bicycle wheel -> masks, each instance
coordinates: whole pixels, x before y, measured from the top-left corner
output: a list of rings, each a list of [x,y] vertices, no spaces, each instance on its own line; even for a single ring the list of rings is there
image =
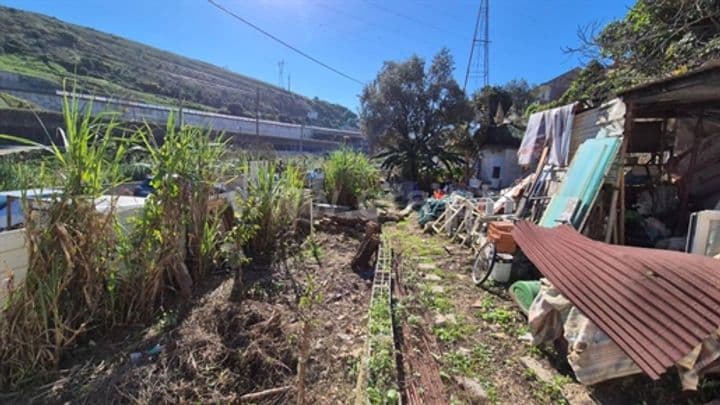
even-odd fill
[[[496,260],[496,247],[494,241],[488,241],[479,249],[474,262],[472,270],[472,279],[475,285],[480,285],[489,277]]]

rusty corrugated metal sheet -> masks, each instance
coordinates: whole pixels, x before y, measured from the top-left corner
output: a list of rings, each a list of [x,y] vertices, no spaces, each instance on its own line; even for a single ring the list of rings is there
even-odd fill
[[[720,326],[720,262],[709,257],[662,250],[611,245],[591,240],[566,225],[551,229],[539,227],[529,222],[518,222],[512,235],[526,255],[551,282],[580,310],[602,330],[651,378],[656,379]]]

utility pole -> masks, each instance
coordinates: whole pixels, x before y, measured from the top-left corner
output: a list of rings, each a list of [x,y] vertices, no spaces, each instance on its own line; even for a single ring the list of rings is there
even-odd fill
[[[290,92],[291,92],[291,77],[290,73],[288,73],[287,82],[287,91]]]
[[[256,135],[259,141],[259,106],[260,90],[259,85],[256,89],[255,109],[256,127]]]
[[[285,62],[284,60],[280,60],[278,63],[279,75],[279,80],[278,84],[281,89],[285,87],[284,84],[284,72],[283,74]]]

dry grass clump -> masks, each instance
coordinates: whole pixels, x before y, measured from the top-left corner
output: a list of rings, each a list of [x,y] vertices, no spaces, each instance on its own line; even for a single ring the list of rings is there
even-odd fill
[[[232,280],[228,280],[199,303],[182,323],[165,338],[163,352],[154,360],[134,365],[130,360],[107,371],[106,376],[93,380],[85,391],[85,397],[75,398],[92,403],[111,403],[129,401],[141,403],[240,403],[242,395],[291,384],[294,376],[297,360],[291,337],[293,333],[286,317],[277,306],[252,300],[237,304],[228,299],[232,285]],[[289,391],[268,398],[274,403],[284,403],[293,392]]]
[[[25,282],[11,291],[0,315],[0,387],[14,386],[35,375],[42,374],[56,368],[64,351],[90,330],[104,325],[109,318],[116,268],[113,207],[100,214],[95,208],[95,199],[101,195],[104,188],[118,182],[119,165],[125,153],[127,140],[118,139],[114,135],[118,128],[112,118],[104,115],[94,118],[90,116],[90,105],[83,114],[76,101],[66,100],[64,107],[65,131],[59,131],[63,144],[49,147],[58,165],[58,173],[62,183],[62,193],[47,201],[37,202],[26,223],[30,260]]]

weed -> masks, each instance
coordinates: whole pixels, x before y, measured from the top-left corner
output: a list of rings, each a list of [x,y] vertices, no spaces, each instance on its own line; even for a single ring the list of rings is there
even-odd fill
[[[166,331],[174,327],[178,324],[179,317],[177,312],[173,310],[163,310],[159,320],[158,325],[161,329]]]
[[[417,315],[411,315],[407,317],[407,324],[414,328],[418,328],[422,327],[423,323],[423,318]]]
[[[491,360],[490,351],[486,345],[479,343],[468,354],[461,351],[456,351],[445,353],[443,360],[444,364],[454,373],[464,375],[470,377],[476,377],[485,374],[486,369]]]
[[[324,187],[329,200],[338,205],[346,205],[357,209],[359,204],[372,197],[379,191],[379,173],[377,169],[364,154],[347,148],[343,148],[332,152],[324,163],[323,168],[325,175]]]
[[[470,334],[474,333],[473,327],[465,322],[463,318],[459,318],[454,322],[449,322],[442,326],[437,326],[432,329],[440,341],[447,343],[454,343]]]
[[[451,300],[442,293],[438,293],[431,290],[430,286],[426,285],[422,286],[420,299],[422,304],[426,307],[434,310],[440,313],[445,314],[451,312],[454,308]]]
[[[360,363],[360,358],[358,357],[351,356],[346,359],[346,372],[348,376],[352,379],[358,378],[357,377],[358,373],[361,362]]]
[[[489,402],[495,404],[493,403],[498,403],[499,397],[498,399],[498,395],[497,388],[493,385],[487,382],[485,390],[488,398]]]
[[[567,404],[568,403],[563,394],[563,387],[571,381],[569,377],[561,375],[557,375],[553,377],[552,381],[548,382],[539,380],[534,370],[528,368],[523,371],[523,376],[527,379],[536,381],[539,388],[533,391],[533,396],[541,403]]]
[[[543,356],[543,353],[539,346],[533,345],[527,347],[526,352],[530,355],[537,358]]]
[[[386,293],[376,293],[370,306],[368,331],[369,335],[370,356],[368,360],[368,378],[367,399],[372,404],[393,404],[399,402],[396,379],[396,370],[394,354],[394,343],[392,337],[392,318],[391,307]]]
[[[471,358],[467,355],[459,351],[452,351],[454,352],[445,353],[443,357],[443,361],[445,365],[449,368],[452,373],[457,374],[468,376],[473,376],[475,373]]]
[[[479,312],[478,314],[484,321],[504,326],[509,326],[514,318],[514,312],[501,308],[496,308],[492,310],[487,312]]]
[[[307,240],[305,245],[305,249],[302,253],[304,258],[311,258],[315,260],[319,267],[322,265],[322,258],[324,254],[322,248],[314,237],[310,236]]]
[[[52,187],[58,185],[60,180],[57,174],[57,165],[53,159],[39,158],[25,160],[12,158],[5,158],[0,163],[0,190],[15,190],[33,188]]]
[[[275,253],[281,241],[287,238],[295,229],[293,225],[298,215],[303,196],[303,176],[299,169],[293,165],[289,165],[280,172],[275,163],[267,163],[260,166],[256,172],[248,180],[248,191],[247,198],[242,198],[237,201],[240,208],[239,221],[252,229],[252,235],[244,245],[245,254],[259,264],[271,264],[276,258]]]
[[[520,337],[530,333],[530,329],[528,325],[526,324],[522,324],[515,329],[515,332],[516,336]]]

